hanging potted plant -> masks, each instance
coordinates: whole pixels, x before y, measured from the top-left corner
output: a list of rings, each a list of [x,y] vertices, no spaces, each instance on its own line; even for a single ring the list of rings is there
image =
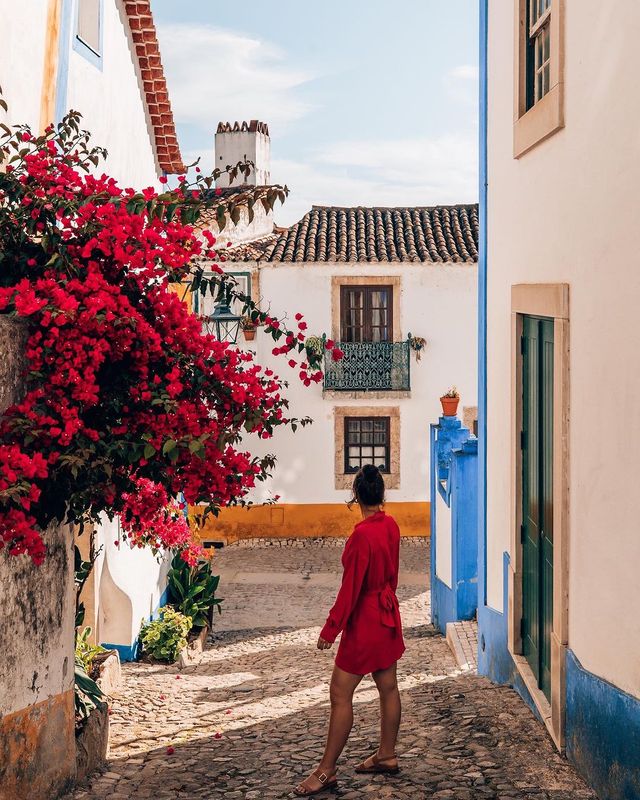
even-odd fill
[[[440,398],[444,417],[452,417],[456,416],[460,398],[457,388],[453,386],[444,394]]]
[[[427,344],[426,339],[422,337],[418,336],[414,336],[409,332],[408,338],[410,347],[414,352],[416,356],[416,360],[419,361],[421,358],[421,354]]]
[[[312,335],[307,337],[305,344],[305,348],[307,352],[307,357],[312,361],[321,359],[324,353],[326,345],[326,336],[320,336]]]
[[[241,320],[241,326],[243,331],[244,337],[246,341],[253,341],[255,338],[257,325],[252,320],[249,316],[243,316]]]

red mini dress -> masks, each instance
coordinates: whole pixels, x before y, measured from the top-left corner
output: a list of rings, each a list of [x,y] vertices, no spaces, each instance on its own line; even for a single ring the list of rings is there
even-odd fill
[[[339,668],[351,674],[362,675],[390,668],[405,651],[399,607],[396,592],[398,581],[400,534],[398,526],[393,518],[380,511],[358,523],[347,542],[342,556],[343,580],[336,601],[320,634],[325,641],[333,642],[342,630],[342,635],[335,661]]]

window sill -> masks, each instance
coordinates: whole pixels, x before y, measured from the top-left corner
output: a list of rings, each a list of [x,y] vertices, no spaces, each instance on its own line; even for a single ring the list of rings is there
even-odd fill
[[[356,473],[340,473],[335,475],[335,490],[351,490]],[[383,473],[383,476],[386,489],[400,489],[400,474],[391,472],[393,473]]]
[[[366,400],[383,399],[396,399],[411,398],[411,390],[323,390],[322,394],[323,399],[336,400],[358,400],[362,399]]]
[[[83,41],[78,35],[75,35],[73,41],[73,50],[79,54],[90,63],[102,72],[103,66],[103,58],[102,54],[97,52]]]
[[[558,83],[537,103],[515,122],[513,143],[514,151],[514,158],[518,159],[540,143],[559,130],[564,127],[563,100],[563,83]]]

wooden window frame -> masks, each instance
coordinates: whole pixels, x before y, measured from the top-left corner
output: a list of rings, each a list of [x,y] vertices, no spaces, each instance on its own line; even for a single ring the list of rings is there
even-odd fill
[[[532,0],[515,0],[515,71],[513,156],[519,158],[559,130],[564,127],[564,6],[565,0],[552,0],[550,5],[537,20],[532,23],[531,14]],[[550,47],[548,91],[536,99],[535,90],[535,41],[545,27],[549,29]]]
[[[345,473],[345,457],[344,453],[345,445],[345,417],[388,417],[390,421],[389,441],[390,445],[389,462],[390,473],[385,474],[385,485],[388,490],[401,489],[400,465],[401,455],[400,445],[401,441],[400,406],[356,405],[348,406],[335,406],[333,410],[334,418],[334,485],[336,490],[351,490],[354,476],[353,472]]]
[[[347,298],[350,291],[362,291],[364,296],[362,333],[363,339],[352,341],[373,342],[372,333],[373,328],[383,326],[373,326],[370,317],[367,320],[367,312],[371,312],[370,300],[366,302],[373,292],[387,290],[389,294],[389,302],[386,310],[388,315],[385,327],[387,331],[387,338],[379,341],[394,341],[393,332],[394,332],[393,321],[394,288],[392,284],[380,285],[361,283],[363,284],[345,285],[340,286],[340,341],[348,341],[346,337],[346,331],[348,327],[353,327],[347,324],[347,311],[349,307]]]
[[[387,475],[391,473],[391,418],[383,416],[360,416],[355,414],[350,416],[345,416],[344,421],[344,473],[350,475],[354,475],[357,470],[354,471],[349,465],[350,454],[349,449],[356,446],[360,448],[360,460],[362,463],[362,442],[358,445],[354,445],[349,442],[349,436],[348,425],[350,421],[356,420],[360,422],[369,421],[374,422],[385,421],[385,462],[386,468],[379,471],[383,474]],[[375,449],[375,442],[370,446]]]

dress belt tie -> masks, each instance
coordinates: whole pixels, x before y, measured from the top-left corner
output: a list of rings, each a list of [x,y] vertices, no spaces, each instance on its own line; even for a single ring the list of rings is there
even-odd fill
[[[381,614],[381,623],[387,627],[394,628],[399,627],[398,623],[399,613],[399,605],[397,597],[394,591],[390,585],[386,585],[385,587],[379,590],[371,590],[366,593],[368,595],[377,595]]]

